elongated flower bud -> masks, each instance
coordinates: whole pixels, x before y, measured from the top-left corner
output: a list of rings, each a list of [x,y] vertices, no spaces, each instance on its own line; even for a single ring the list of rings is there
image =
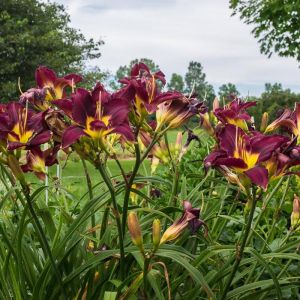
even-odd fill
[[[132,242],[139,248],[142,253],[144,253],[143,240],[142,233],[139,222],[137,216],[135,212],[129,212],[128,217],[128,221],[127,219],[128,224],[128,228],[131,236]]]
[[[300,225],[300,198],[296,195],[294,195],[293,208],[293,210],[291,216],[291,226],[295,228],[296,227],[299,225]]]
[[[265,131],[268,125],[268,121],[269,117],[267,112],[264,112],[262,117],[261,122],[260,131],[263,132]]]
[[[153,222],[152,232],[153,244],[155,250],[157,249],[160,243],[161,235],[161,226],[160,221],[159,219],[155,219]]]
[[[209,135],[214,136],[215,134],[214,128],[212,127],[209,116],[209,113],[204,113],[206,114],[201,114],[200,117],[200,125]]]
[[[220,107],[219,102],[219,100],[216,96],[213,102],[213,111],[214,111]]]

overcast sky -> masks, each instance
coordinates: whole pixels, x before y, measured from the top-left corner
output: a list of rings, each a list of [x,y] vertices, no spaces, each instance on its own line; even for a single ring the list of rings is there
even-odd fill
[[[235,83],[243,94],[258,95],[264,88],[264,82],[280,82],[285,87],[300,92],[300,69],[295,59],[280,58],[275,55],[269,59],[260,53],[258,43],[250,33],[251,28],[240,21],[238,17],[232,17],[227,0],[56,0],[65,5],[71,17],[72,26],[81,30],[86,37],[100,38],[104,40],[106,44],[101,48],[102,57],[91,64],[113,72],[121,65],[127,64],[132,59],[145,57],[153,59],[168,77],[174,72],[185,75],[189,61],[194,60],[201,62],[207,75],[207,81],[217,89],[221,84],[230,82]]]

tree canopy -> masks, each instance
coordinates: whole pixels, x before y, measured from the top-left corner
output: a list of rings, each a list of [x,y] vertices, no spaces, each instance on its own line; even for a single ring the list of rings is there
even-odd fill
[[[233,95],[238,96],[240,94],[235,85],[231,83],[226,83],[228,84],[224,84],[219,87],[219,91],[218,93],[220,98],[228,99],[227,98],[228,96]]]
[[[187,73],[185,75],[186,93],[190,93],[194,92],[200,100],[201,99],[206,99],[209,105],[210,106],[212,102],[215,97],[214,89],[213,88],[206,80],[206,75],[203,71],[203,68],[200,62],[192,61],[189,64]]]
[[[96,42],[92,39],[87,40],[81,32],[69,26],[70,18],[63,6],[53,3],[42,3],[36,0],[4,0],[0,2],[0,62],[1,66],[0,73],[0,92],[2,96],[2,102],[16,97],[20,94],[17,83],[20,76],[21,87],[24,90],[33,85],[34,79],[32,75],[38,65],[45,65],[56,70],[59,73],[66,73],[74,71],[82,71],[85,60],[92,59],[100,57],[100,46],[104,43],[100,40]]]
[[[250,113],[253,114],[256,124],[259,124],[263,113],[268,112],[270,120],[274,120],[281,115],[285,108],[294,109],[295,103],[300,101],[300,94],[295,93],[288,89],[284,89],[280,83],[276,83],[272,84],[267,82],[265,85],[265,90],[258,98],[248,99],[251,100],[257,100],[257,105],[249,109]]]
[[[184,92],[185,85],[184,82],[183,77],[179,74],[173,73],[171,76],[171,78],[168,84],[168,89],[173,90],[179,91],[180,92]]]
[[[239,14],[240,18],[247,24],[254,25],[252,32],[259,42],[261,52],[270,56],[275,52],[284,57],[293,57],[300,62],[300,0],[274,0],[270,1],[260,0],[230,0],[230,6],[233,10],[234,14]]]

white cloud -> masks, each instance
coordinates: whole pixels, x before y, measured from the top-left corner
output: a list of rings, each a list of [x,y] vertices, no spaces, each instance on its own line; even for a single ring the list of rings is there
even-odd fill
[[[295,60],[274,56],[270,59],[259,53],[259,45],[250,33],[251,28],[243,23],[236,16],[232,18],[228,0],[126,0],[60,0],[59,2],[66,5],[70,14],[73,26],[81,29],[84,34],[89,37],[104,39],[105,44],[102,48],[102,56],[99,61],[93,62],[102,68],[114,71],[121,65],[127,64],[131,59],[145,57],[152,58],[168,76],[174,72],[185,74],[189,61],[194,60],[200,61],[203,65],[209,82],[217,86],[227,82],[232,82],[244,87],[249,86],[250,93],[257,93],[259,88],[263,88],[264,82],[280,82],[285,86],[289,86],[300,92],[300,70]]]

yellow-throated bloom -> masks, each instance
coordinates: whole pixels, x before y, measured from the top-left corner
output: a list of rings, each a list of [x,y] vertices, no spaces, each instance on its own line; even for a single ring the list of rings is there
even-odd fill
[[[217,135],[218,143],[218,149],[215,150],[206,157],[204,162],[206,167],[215,167],[225,174],[226,167],[231,172],[238,175],[238,179],[245,184],[248,182],[266,188],[269,181],[269,177],[273,176],[272,171],[273,166],[272,161],[275,157],[276,162],[278,162],[277,152],[279,152],[288,144],[289,140],[287,137],[279,135],[274,135],[270,136],[264,135],[258,132],[252,132],[251,134],[247,134],[240,128],[231,124],[227,124],[219,130]]]
[[[51,102],[55,100],[62,99],[66,97],[66,93],[65,89],[68,87],[73,90],[76,84],[82,80],[81,76],[74,74],[69,74],[63,77],[57,77],[56,73],[52,70],[44,66],[40,66],[35,73],[35,77],[37,86],[36,88],[32,88],[22,94],[20,98],[20,102],[24,104],[28,101],[30,103],[39,110],[46,110],[51,106]]]
[[[64,110],[68,116],[72,119],[73,125],[66,129],[63,135],[62,142],[62,147],[66,148],[75,143],[82,137],[84,136],[95,142],[94,145],[105,147],[105,137],[114,133],[123,136],[126,140],[133,141],[134,137],[128,121],[129,104],[127,100],[117,98],[105,91],[102,85],[97,84],[93,91],[91,92],[79,87],[69,100],[60,101],[56,102],[57,106]]]
[[[37,113],[18,103],[12,102],[7,105],[5,111],[0,114],[0,134],[3,138],[7,140],[7,146],[8,150],[13,150],[17,148],[24,147],[33,147],[38,146],[45,143],[49,141],[51,137],[51,133],[48,129],[45,123],[44,118],[44,112]]]

